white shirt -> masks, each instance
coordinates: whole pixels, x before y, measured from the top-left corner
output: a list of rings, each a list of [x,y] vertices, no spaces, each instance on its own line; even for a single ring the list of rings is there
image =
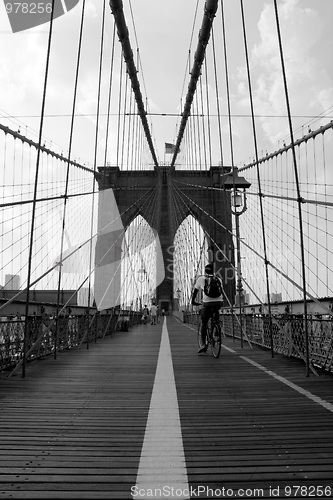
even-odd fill
[[[152,305],[151,308],[151,314],[152,316],[156,316],[157,314],[157,307],[156,305]]]
[[[214,298],[207,296],[204,292],[204,288],[206,276],[200,276],[197,280],[195,286],[196,289],[201,289],[203,293],[203,300],[202,298],[203,303],[214,302],[219,301],[223,301],[223,296],[221,295],[218,297]],[[222,288],[223,288],[222,280],[217,276],[214,276],[220,280]]]

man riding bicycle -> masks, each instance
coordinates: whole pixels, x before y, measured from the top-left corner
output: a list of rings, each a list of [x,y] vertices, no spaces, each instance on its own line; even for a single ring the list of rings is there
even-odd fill
[[[201,329],[201,345],[199,348],[198,353],[206,352],[208,346],[206,344],[206,337],[207,325],[209,318],[215,316],[218,320],[218,312],[223,304],[223,284],[221,278],[214,274],[214,267],[212,263],[205,266],[205,275],[198,278],[196,282],[192,296],[192,305],[201,305],[201,304],[195,300],[200,288],[203,292],[202,296],[202,307],[200,312],[202,324]]]

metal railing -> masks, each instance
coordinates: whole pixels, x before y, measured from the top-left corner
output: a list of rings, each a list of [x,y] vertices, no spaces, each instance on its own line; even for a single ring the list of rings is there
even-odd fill
[[[280,354],[290,357],[294,357],[306,361],[305,342],[305,333],[304,316],[301,314],[282,314],[272,316],[272,326],[273,348],[274,352]],[[321,368],[328,372],[333,373],[333,319],[318,315],[307,315],[307,323],[309,339],[309,349],[310,363],[313,368]],[[270,323],[268,315],[260,314],[243,314],[241,318],[242,320],[242,333],[240,326],[238,314],[222,313],[220,319],[225,335],[235,338],[240,339],[242,334],[243,338],[254,344],[264,348],[271,349],[270,327]],[[184,321],[194,324],[198,323],[198,313],[185,312],[184,315]]]
[[[26,349],[26,358],[28,362],[48,356],[56,352],[80,347],[84,343],[91,343],[108,335],[112,335],[118,330],[126,330],[130,327],[140,322],[141,314],[133,311],[122,311],[121,313],[105,314],[75,315],[63,316],[56,319],[47,315],[34,315],[28,318],[28,327]],[[0,371],[13,369],[22,361],[24,340],[25,320],[14,318],[0,318]]]

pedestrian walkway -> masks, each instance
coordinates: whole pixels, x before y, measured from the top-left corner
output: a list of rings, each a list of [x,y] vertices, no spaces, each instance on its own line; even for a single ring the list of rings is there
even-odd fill
[[[137,498],[326,498],[332,495],[333,443],[333,377],[327,374],[305,377],[304,363],[279,356],[272,359],[269,352],[245,344],[243,349],[231,339],[225,339],[220,358],[216,359],[208,353],[197,355],[196,330],[168,315],[165,324],[143,325],[102,340],[86,349],[61,352],[56,361],[50,358],[28,364],[26,378],[1,376],[0,401],[1,438],[0,459],[1,488],[0,498],[88,499]]]

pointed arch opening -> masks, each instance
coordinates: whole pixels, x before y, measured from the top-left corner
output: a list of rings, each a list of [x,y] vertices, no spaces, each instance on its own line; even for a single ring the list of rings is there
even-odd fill
[[[174,238],[174,309],[185,310],[189,307],[190,303],[193,286],[198,276],[204,273],[204,268],[207,262],[208,256],[208,241],[204,231],[200,223],[192,215],[188,215],[179,227]]]
[[[149,304],[155,299],[158,273],[157,265],[158,241],[156,233],[142,216],[138,215],[129,225],[125,232],[122,244],[121,286],[121,304],[124,309],[141,310],[144,305]]]

